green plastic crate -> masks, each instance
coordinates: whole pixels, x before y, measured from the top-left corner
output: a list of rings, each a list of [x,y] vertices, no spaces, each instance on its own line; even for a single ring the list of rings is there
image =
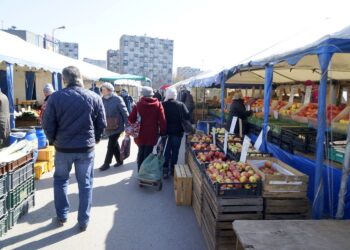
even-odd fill
[[[337,162],[341,164],[343,164],[345,156],[345,152],[335,149],[337,148],[331,147],[329,149],[329,159],[333,161]]]
[[[7,232],[8,228],[8,214],[5,214],[2,218],[1,216],[0,223],[0,238]]]
[[[0,218],[4,215],[6,214],[7,210],[7,198],[6,196],[2,196],[4,197],[0,198]]]
[[[26,198],[22,203],[18,205],[14,208],[9,211],[8,228],[9,229],[11,229],[18,221],[22,216],[28,213],[29,209],[35,206],[35,193],[32,193],[31,195]]]
[[[0,197],[2,197],[7,194],[7,174],[3,174],[5,175],[0,175]]]
[[[10,209],[14,208],[15,207],[27,198],[34,190],[34,177],[30,177],[29,179],[22,184],[20,185],[12,191],[9,192],[7,198],[7,208]]]
[[[7,181],[8,191],[12,191],[13,190],[17,187],[23,183],[31,177],[34,176],[34,165],[33,161],[29,161],[31,162],[28,162],[23,166],[12,171],[8,172],[7,177]]]

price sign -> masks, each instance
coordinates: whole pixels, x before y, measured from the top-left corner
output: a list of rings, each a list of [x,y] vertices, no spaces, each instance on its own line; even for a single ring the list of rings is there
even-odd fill
[[[249,105],[247,105],[247,110],[250,111],[251,110],[251,106]]]
[[[274,117],[277,121],[279,114],[277,110],[276,110],[273,111]]]
[[[207,126],[207,133],[209,136],[210,132],[210,126],[208,121]]]
[[[227,152],[227,148],[228,144],[227,146],[228,142],[228,133],[229,132],[225,131],[224,144],[224,152],[226,156]]]
[[[229,133],[233,134],[235,129],[235,128],[238,118],[234,116],[232,119],[231,125],[230,128]]]
[[[263,135],[262,131],[263,133],[262,129],[254,145],[254,148],[257,150],[259,150],[262,143]],[[268,127],[267,125],[267,130],[266,135],[270,129],[269,125]]]
[[[247,155],[251,140],[248,136],[245,136],[244,139],[242,147],[242,150],[240,158],[240,162],[246,162]]]
[[[307,86],[306,89],[305,95],[304,104],[309,104],[311,100],[312,88],[312,86]]]
[[[212,132],[213,138],[213,144],[216,145],[216,132],[215,128]]]
[[[295,88],[291,88],[291,91],[289,99],[289,103],[293,103],[294,97],[296,90]]]

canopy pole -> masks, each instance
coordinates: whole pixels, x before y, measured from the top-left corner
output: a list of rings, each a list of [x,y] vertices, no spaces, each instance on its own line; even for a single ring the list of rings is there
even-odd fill
[[[221,78],[221,83],[220,81],[221,89],[221,124],[224,124],[225,120],[225,75],[226,74],[222,73]]]
[[[348,126],[347,139],[347,143],[345,153],[345,158],[343,163],[342,176],[339,194],[338,204],[336,216],[336,219],[343,219],[344,213],[345,201],[345,197],[347,193],[348,185],[348,179],[350,172],[350,125]]]
[[[270,103],[272,86],[273,76],[273,65],[269,64],[265,66],[265,74],[264,93],[264,118],[262,131],[263,133],[263,137],[262,144],[260,150],[264,152],[267,152],[267,131],[269,116]]]
[[[316,165],[314,181],[314,199],[313,203],[312,210],[313,219],[320,219],[323,217],[324,209],[324,182],[323,178],[324,162],[324,144],[326,125],[326,103],[328,71],[328,68],[332,55],[331,53],[323,53],[318,55],[319,62],[322,74],[321,75],[319,90],[318,103],[317,131],[316,146]]]
[[[14,95],[13,76],[13,64],[6,63],[6,71],[7,89],[7,94],[9,102],[10,116],[10,126],[11,128],[15,128],[14,109]]]

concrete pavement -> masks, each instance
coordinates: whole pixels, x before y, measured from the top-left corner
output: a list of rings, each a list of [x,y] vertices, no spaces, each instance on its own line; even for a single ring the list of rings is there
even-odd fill
[[[137,167],[136,162],[137,149],[136,145],[132,143],[131,155],[125,162],[123,167],[113,168],[101,173],[98,168],[103,162],[108,141],[102,141],[96,148],[94,189],[93,194],[93,204],[89,226],[86,232],[80,233],[77,224],[78,189],[73,170],[69,187],[69,196],[71,207],[67,222],[64,227],[58,228],[53,220],[55,216],[53,198],[52,177],[53,173],[46,173],[41,180],[36,181],[36,206],[26,215],[21,218],[18,224],[0,239],[0,249],[21,249],[25,250],[38,249],[144,249],[165,249],[169,250],[182,249],[196,250],[206,249],[205,243],[191,207],[176,206],[174,196],[172,179],[164,180],[163,185],[163,190],[159,192],[144,188],[139,188],[136,178]],[[179,162],[183,162],[184,147],[182,145]]]

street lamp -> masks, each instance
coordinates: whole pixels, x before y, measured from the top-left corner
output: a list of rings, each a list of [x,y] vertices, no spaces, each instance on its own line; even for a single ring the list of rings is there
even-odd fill
[[[55,41],[54,34],[55,30],[61,29],[65,29],[67,27],[63,26],[62,26],[52,29],[52,40],[53,48],[53,52],[55,52]]]

